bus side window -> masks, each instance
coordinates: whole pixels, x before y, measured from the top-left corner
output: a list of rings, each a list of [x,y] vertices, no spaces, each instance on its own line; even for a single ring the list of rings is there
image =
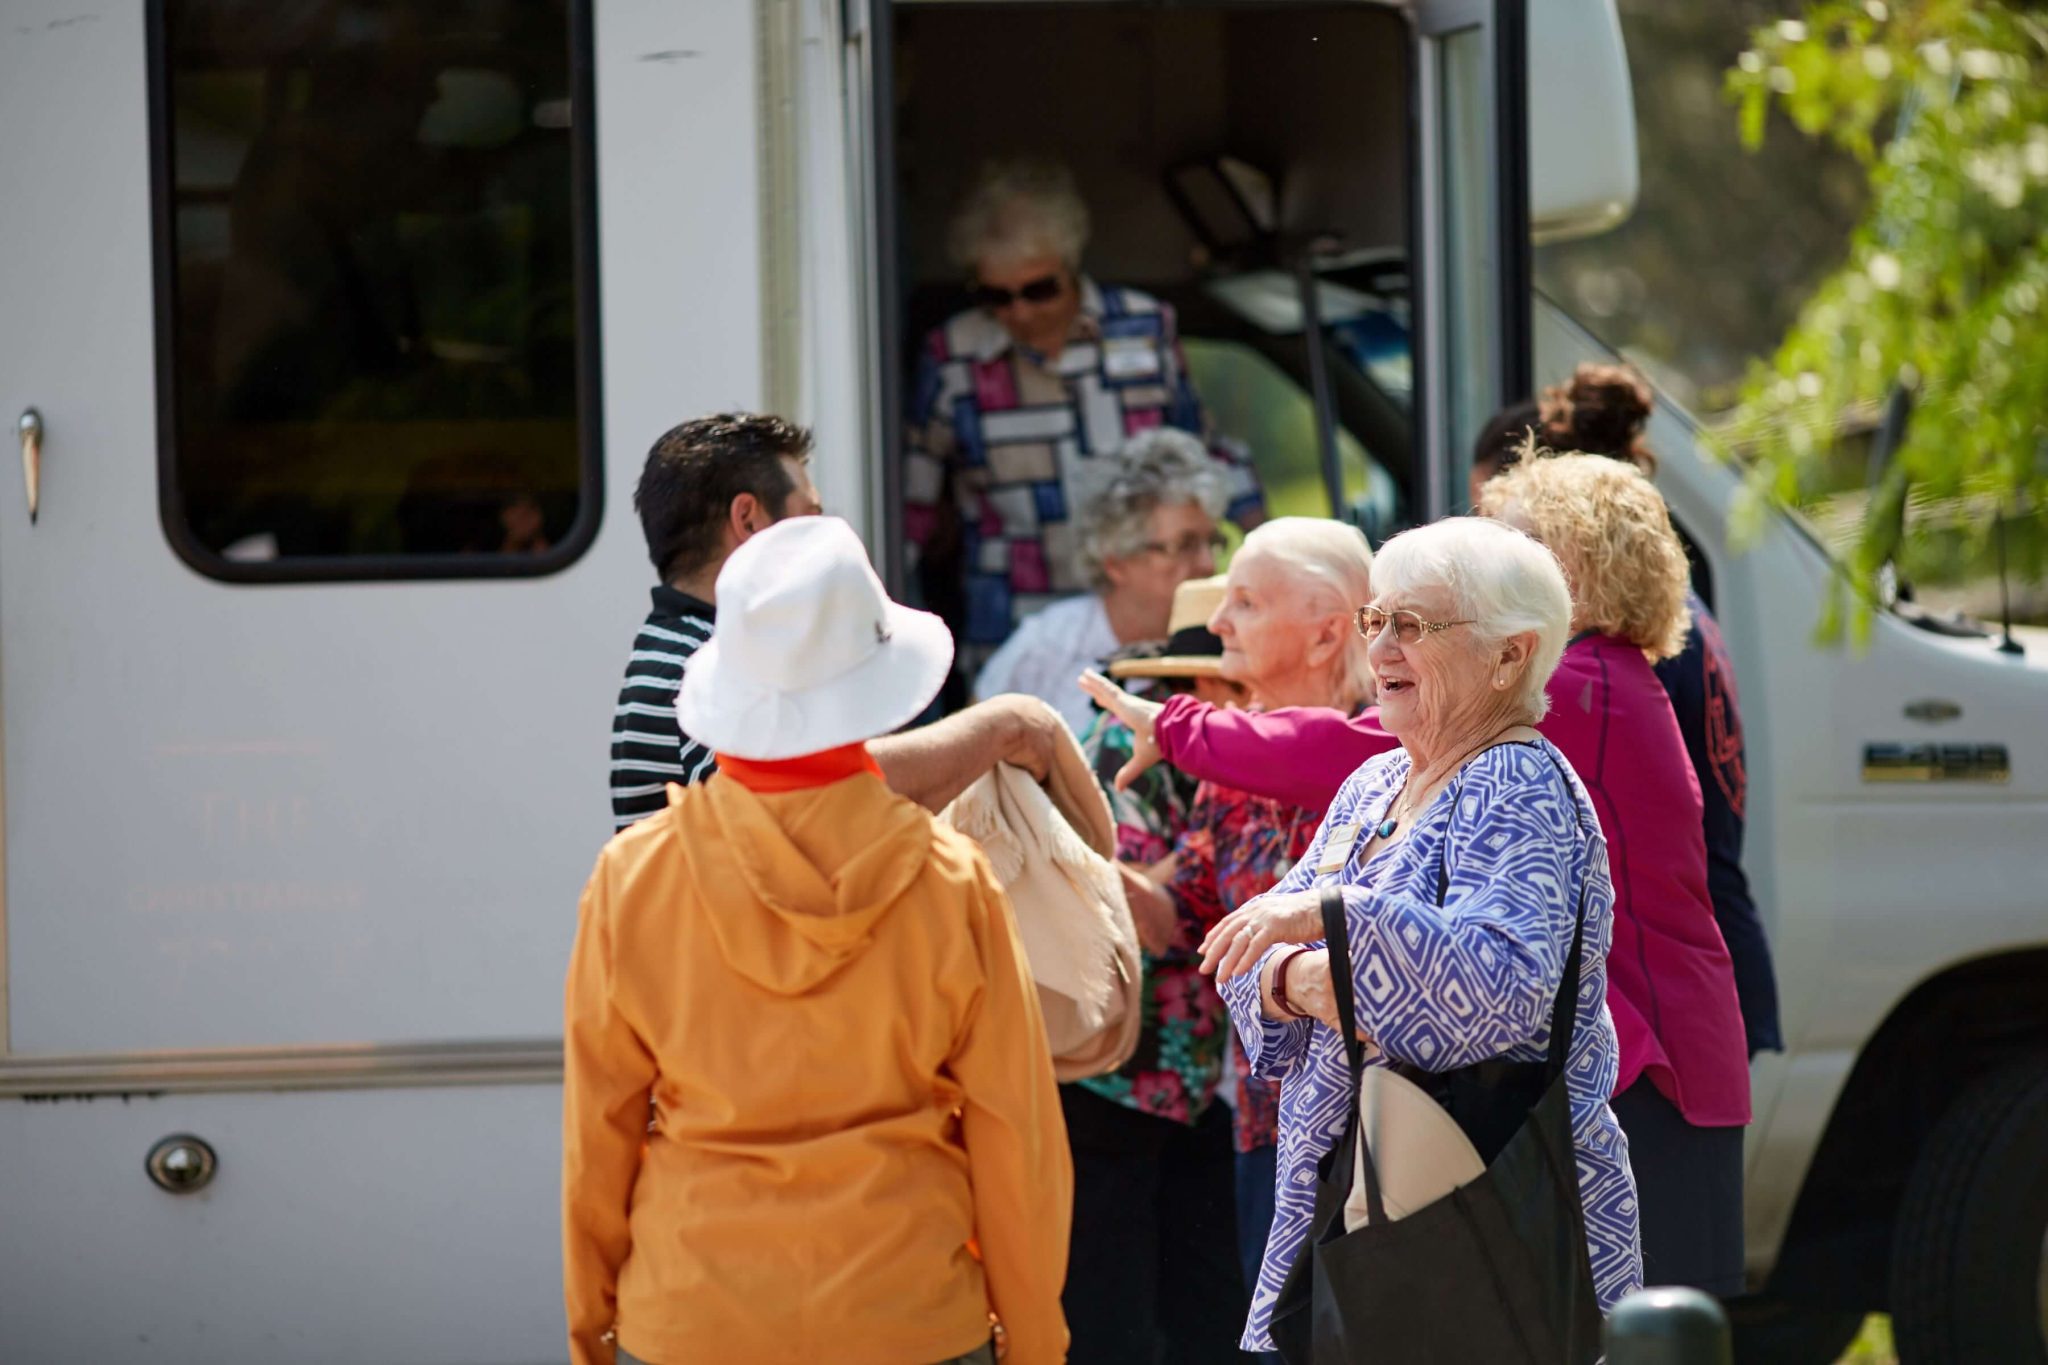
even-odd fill
[[[593,287],[585,225],[592,159],[576,152],[582,91],[571,55],[589,21],[585,0],[508,7],[468,0],[421,6],[351,0],[306,23],[297,10],[236,0],[164,0],[154,46],[162,128],[158,228],[170,269],[159,283],[161,386],[167,397],[160,479],[166,534],[195,569],[229,578],[448,576],[561,568],[594,533],[597,491],[594,359],[581,296]]]

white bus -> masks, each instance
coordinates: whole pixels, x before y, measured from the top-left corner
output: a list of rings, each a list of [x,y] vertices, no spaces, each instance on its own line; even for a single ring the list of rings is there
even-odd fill
[[[630,495],[650,440],[680,419],[729,406],[775,409],[816,426],[824,496],[900,563],[899,461],[910,346],[963,297],[938,248],[948,203],[984,156],[1026,150],[1065,158],[1095,210],[1091,273],[1172,301],[1215,425],[1249,443],[1277,508],[1354,517],[1376,534],[1459,509],[1470,439],[1491,410],[1602,350],[1530,287],[1531,238],[1598,231],[1627,215],[1636,182],[1630,80],[1611,0],[1018,4],[781,0],[10,0],[0,18],[0,392],[21,442],[20,493],[0,495],[0,715],[4,715],[4,891],[0,909],[0,1360],[23,1361],[545,1362],[564,1358],[558,1267],[559,999],[579,887],[609,828],[605,750],[620,671],[651,580]],[[1748,868],[1775,939],[1789,1051],[1757,1060],[1747,1199],[1756,1322],[1793,1361],[1865,1309],[1892,1307],[1910,1341],[1962,1343],[1950,1359],[2041,1360],[2048,1119],[2048,650],[2023,659],[1889,612],[1861,657],[1811,644],[1831,562],[1789,519],[1739,557],[1724,539],[1736,476],[1702,458],[1684,414],[1666,408],[1651,432],[1667,493],[1739,664],[1752,774]]]

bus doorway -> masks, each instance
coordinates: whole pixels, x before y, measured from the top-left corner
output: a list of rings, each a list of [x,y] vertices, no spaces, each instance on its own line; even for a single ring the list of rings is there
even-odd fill
[[[1416,311],[1410,294],[1415,168],[1411,28],[1396,10],[1365,4],[1186,7],[915,4],[893,6],[880,181],[893,195],[882,304],[895,304],[877,379],[896,388],[886,424],[885,505],[899,510],[906,492],[898,452],[932,400],[916,390],[935,329],[975,306],[967,273],[947,247],[954,209],[987,162],[1028,158],[1064,165],[1087,205],[1091,228],[1081,273],[1108,291],[1134,291],[1170,309],[1211,440],[1245,452],[1263,488],[1267,513],[1344,517],[1378,541],[1424,514],[1416,415]],[[1031,476],[1060,487],[1040,504],[1066,503],[1084,464],[1115,449],[1079,430],[1052,437],[1057,462],[1040,461]],[[918,576],[933,605],[947,607],[942,591],[960,567],[927,563]],[[955,457],[994,463],[994,446]]]

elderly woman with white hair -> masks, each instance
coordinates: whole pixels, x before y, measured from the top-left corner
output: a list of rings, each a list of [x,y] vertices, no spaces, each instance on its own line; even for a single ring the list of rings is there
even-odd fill
[[[1271,1212],[1277,1094],[1249,1076],[1241,1053],[1232,1065],[1226,1011],[1214,987],[1196,971],[1196,949],[1209,927],[1281,878],[1307,847],[1322,810],[1207,781],[1198,785],[1165,887],[1127,877],[1138,918],[1172,926],[1164,950],[1148,955],[1148,1009],[1157,1009],[1174,1048],[1123,1096],[1068,1085],[1061,1091],[1076,1168],[1075,1222],[1065,1305],[1074,1335],[1071,1362],[1227,1361]],[[1325,707],[1346,714],[1364,707],[1372,694],[1365,644],[1353,627],[1354,606],[1371,594],[1372,554],[1362,532],[1333,521],[1283,516],[1252,530],[1234,557],[1208,628],[1222,641],[1221,676],[1245,686],[1252,708]]]
[[[1085,732],[1093,716],[1088,698],[1073,686],[1075,676],[1124,646],[1166,636],[1175,590],[1185,581],[1212,575],[1223,540],[1216,523],[1225,506],[1224,477],[1198,441],[1182,431],[1162,429],[1142,434],[1126,444],[1113,461],[1101,461],[1108,482],[1080,508],[1077,559],[1091,591],[1052,603],[1025,620],[979,671],[974,690],[981,699],[1015,692],[1040,697],[1057,708],[1077,736]]]
[[[1565,1215],[1540,1227],[1582,1229],[1587,1259],[1580,1261],[1572,1238],[1530,1233],[1527,1206],[1500,1222],[1439,1222],[1435,1252],[1467,1237],[1484,1244],[1483,1263],[1500,1280],[1433,1288],[1473,1308],[1416,1325],[1450,1350],[1430,1358],[1474,1358],[1467,1335],[1505,1297],[1522,1319],[1511,1326],[1545,1359],[1589,1359],[1597,1351],[1596,1297],[1601,1310],[1641,1281],[1635,1192],[1627,1142],[1609,1103],[1619,1064],[1615,1028],[1607,1008],[1606,954],[1613,932],[1614,891],[1593,799],[1558,748],[1534,730],[1572,625],[1571,595],[1555,557],[1540,542],[1496,522],[1460,518],[1404,533],[1385,544],[1374,566],[1376,596],[1358,611],[1359,631],[1369,642],[1381,725],[1399,745],[1365,763],[1340,788],[1305,854],[1272,890],[1237,909],[1212,927],[1203,944],[1205,970],[1214,970],[1256,1074],[1281,1079],[1278,1203],[1243,1343],[1248,1350],[1306,1342],[1312,1316],[1324,1314],[1328,1258],[1314,1277],[1296,1263],[1321,1256],[1350,1223],[1316,1217],[1317,1166],[1350,1131],[1359,1096],[1346,1016],[1368,1041],[1369,1065],[1398,1065],[1427,1089],[1463,1067],[1538,1062],[1544,1091],[1563,1085],[1566,1098],[1552,1119],[1576,1160],[1549,1163],[1550,1206]],[[1510,1114],[1492,1133],[1466,1132],[1489,1163],[1525,1120]],[[1376,1319],[1389,1360],[1415,1358],[1417,1340]],[[1351,1161],[1321,1179],[1349,1185]],[[1420,1279],[1437,1266],[1405,1267]]]
[[[963,202],[950,228],[950,252],[965,275],[977,306],[955,316],[925,338],[908,413],[903,489],[904,533],[931,602],[960,601],[956,635],[972,668],[1034,608],[1086,586],[1077,574],[1075,519],[1092,487],[1086,466],[1117,451],[1132,435],[1162,426],[1205,435],[1205,416],[1187,374],[1171,308],[1137,290],[1100,285],[1080,273],[1089,225],[1087,209],[1065,168],[1032,160],[990,164]],[[1247,460],[1219,441],[1211,444],[1226,484],[1224,513],[1247,529],[1263,517],[1261,496]]]

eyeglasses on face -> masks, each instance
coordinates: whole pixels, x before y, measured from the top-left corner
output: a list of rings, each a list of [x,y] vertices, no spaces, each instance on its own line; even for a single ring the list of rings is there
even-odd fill
[[[1065,288],[1058,274],[1050,274],[1030,280],[1014,290],[976,282],[972,289],[972,297],[977,304],[992,311],[1008,307],[1019,300],[1036,304],[1049,302],[1059,297]]]
[[[1376,639],[1392,623],[1395,641],[1403,645],[1417,644],[1423,637],[1460,625],[1475,623],[1469,619],[1440,622],[1430,622],[1411,610],[1386,611],[1369,605],[1357,608],[1355,622],[1358,633],[1368,641]]]
[[[1145,543],[1139,548],[1142,552],[1186,560],[1220,555],[1227,546],[1227,540],[1220,531],[1213,531],[1205,535],[1189,533],[1172,542],[1151,541]]]

